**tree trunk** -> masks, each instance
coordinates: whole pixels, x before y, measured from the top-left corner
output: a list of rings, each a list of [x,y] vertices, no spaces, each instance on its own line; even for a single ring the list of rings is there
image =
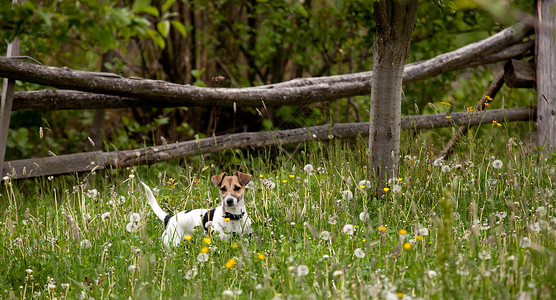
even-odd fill
[[[556,27],[556,0],[537,0],[536,6],[538,23],[536,27],[536,33],[535,37],[536,43],[536,60],[537,100],[538,114],[537,121],[538,145],[546,149],[542,152],[550,151],[548,152],[556,151],[556,49],[555,33]]]
[[[399,0],[383,0],[374,3],[374,13],[377,25],[375,41],[373,48],[373,72],[371,94],[369,142],[370,164],[377,181],[377,187],[380,192],[386,185],[388,179],[397,176],[398,169],[401,120],[401,103],[404,68],[408,58],[411,39],[415,23],[418,1],[414,0],[405,1]]]

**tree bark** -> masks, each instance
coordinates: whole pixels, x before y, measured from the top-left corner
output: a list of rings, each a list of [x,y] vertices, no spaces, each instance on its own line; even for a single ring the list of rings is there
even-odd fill
[[[325,141],[337,138],[352,138],[359,135],[366,136],[369,132],[369,123],[344,123],[340,124],[331,124],[287,130],[263,132],[250,132],[211,137],[203,139],[150,147],[140,149],[106,152],[97,151],[64,155],[53,155],[46,157],[4,162],[4,172],[0,178],[8,175],[15,179],[90,171],[111,168],[119,168],[143,164],[150,164],[186,156],[212,153],[227,149],[240,149],[291,144],[318,140]],[[536,107],[524,107],[522,108],[500,109],[471,113],[452,113],[450,119],[446,119],[446,114],[441,114],[401,117],[401,128],[414,130],[451,126],[486,124],[491,123],[494,119],[498,122],[525,121],[535,119]]]
[[[538,113],[537,123],[538,145],[545,148],[544,153],[549,152],[556,151],[556,41],[555,37],[556,31],[556,0],[537,0],[536,5],[537,16],[536,37],[536,73],[537,101]]]
[[[382,0],[374,3],[374,13],[377,25],[375,40],[373,47],[373,74],[371,94],[369,140],[370,166],[377,181],[377,188],[380,192],[390,178],[397,177],[398,170],[401,121],[401,109],[402,87],[404,68],[408,58],[411,38],[415,25],[418,0],[401,1],[397,0]]]

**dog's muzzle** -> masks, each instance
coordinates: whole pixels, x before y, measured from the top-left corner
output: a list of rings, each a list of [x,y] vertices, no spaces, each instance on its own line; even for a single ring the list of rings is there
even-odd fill
[[[230,195],[229,195],[225,197],[224,201],[226,205],[226,206],[231,207],[235,206],[238,202],[237,198],[234,197]]]

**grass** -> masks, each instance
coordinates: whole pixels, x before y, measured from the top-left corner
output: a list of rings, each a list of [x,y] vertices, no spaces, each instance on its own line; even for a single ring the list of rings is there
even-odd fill
[[[209,183],[211,176],[223,170],[201,160],[187,163],[188,167],[180,167],[180,162],[165,163],[134,169],[105,171],[76,177],[69,176],[21,182],[8,180],[2,185],[0,292],[2,298],[148,298],[259,298],[349,298],[364,299],[455,298],[556,299],[556,263],[555,164],[541,159],[524,147],[501,150],[497,158],[472,152],[466,157],[434,167],[431,149],[421,146],[414,150],[406,150],[401,162],[399,179],[392,181],[383,197],[373,197],[371,182],[365,182],[368,173],[363,142],[303,145],[303,153],[294,156],[280,155],[270,160],[270,154],[244,159],[234,150],[220,156],[232,155],[239,164],[236,168],[254,175],[246,200],[256,235],[231,241],[209,240],[201,233],[168,252],[159,240],[163,227],[137,188],[137,175],[157,191],[159,202],[167,212],[191,208],[217,206],[218,190]]]

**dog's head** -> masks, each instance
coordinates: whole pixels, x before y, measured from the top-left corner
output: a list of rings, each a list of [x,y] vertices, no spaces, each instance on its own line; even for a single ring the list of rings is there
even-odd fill
[[[223,205],[230,207],[234,207],[241,201],[244,199],[245,187],[248,184],[252,177],[252,175],[240,172],[236,172],[235,175],[231,176],[227,175],[227,173],[216,175],[211,178],[212,183],[220,188],[220,194],[223,201]]]

